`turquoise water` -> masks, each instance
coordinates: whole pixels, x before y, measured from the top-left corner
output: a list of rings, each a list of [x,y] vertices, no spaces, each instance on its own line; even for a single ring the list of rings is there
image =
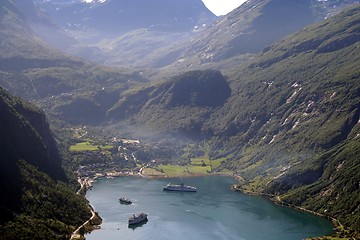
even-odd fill
[[[328,220],[292,209],[277,206],[262,197],[247,195],[230,190],[231,184],[235,183],[232,178],[220,176],[207,176],[181,179],[162,179],[156,180],[133,177],[123,177],[99,180],[94,184],[93,189],[87,193],[88,200],[104,220],[100,230],[96,230],[86,236],[86,240],[99,240],[103,239],[110,240],[167,240],[217,240],[221,239],[232,240],[290,240],[303,239],[307,237],[324,235],[332,233],[332,226]],[[180,182],[197,187],[198,191],[194,193],[168,192],[162,191],[162,187],[168,183],[180,183]],[[127,222],[129,216],[142,211],[149,214],[149,221],[142,225],[135,228],[129,228]],[[118,202],[119,197],[127,197],[133,201],[133,205],[123,205]]]

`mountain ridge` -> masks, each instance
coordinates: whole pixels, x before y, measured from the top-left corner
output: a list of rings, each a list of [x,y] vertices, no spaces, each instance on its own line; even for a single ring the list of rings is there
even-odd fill
[[[227,59],[243,57],[260,51],[268,45],[307,25],[318,21],[336,13],[341,9],[358,1],[352,0],[333,0],[327,1],[303,0],[299,1],[271,0],[262,1],[252,0],[245,3],[224,17],[217,18],[209,13],[201,1],[195,2],[182,2],[180,7],[168,2],[147,3],[137,2],[151,6],[144,11],[133,7],[135,2],[124,4],[123,2],[109,1],[102,3],[86,3],[78,1],[69,2],[55,1],[37,1],[33,7],[55,19],[56,24],[62,27],[75,42],[71,42],[65,35],[61,36],[61,30],[53,29],[51,34],[46,34],[46,26],[40,27],[37,23],[33,28],[46,40],[57,46],[64,45],[60,48],[65,51],[98,63],[121,66],[161,68],[175,68],[182,71],[193,70],[202,66],[212,65],[224,62],[221,67],[232,66]],[[128,29],[121,31],[114,30],[112,21],[106,20],[97,21],[93,19],[101,19],[103,15],[131,25]],[[141,21],[141,17],[154,16],[155,12],[162,8],[169,9],[156,14],[157,24],[151,24],[152,21]],[[59,36],[60,42],[48,40],[47,35]],[[186,20],[186,27],[176,27],[181,23],[180,19]],[[175,23],[173,18],[168,17],[179,14]],[[112,35],[103,32],[108,28]],[[197,9],[190,12],[183,9]],[[115,28],[121,28],[121,24],[117,24]],[[65,47],[64,42],[70,43]],[[87,38],[89,43],[85,44]]]
[[[164,61],[161,67],[175,66],[178,69],[186,70],[213,63],[218,63],[227,59],[241,55],[252,54],[258,52],[289,34],[299,30],[308,25],[319,21],[357,2],[358,1],[338,1],[338,0],[323,2],[317,1],[303,0],[299,1],[273,0],[262,1],[258,0],[252,0],[246,2],[234,10],[211,25],[208,30],[198,36],[194,36],[190,42],[173,47],[167,48],[168,51],[176,56],[166,62],[164,56],[155,56],[155,61]]]
[[[359,190],[356,184],[360,180],[358,174],[353,174],[340,166],[348,166],[356,173],[359,167],[357,163],[358,153],[355,149],[359,146],[360,89],[358,83],[360,75],[359,62],[360,22],[359,3],[328,19],[305,28],[270,46],[232,70],[226,72],[231,95],[217,107],[212,109],[195,105],[190,110],[182,108],[166,109],[165,101],[144,101],[135,109],[147,108],[133,112],[128,116],[122,116],[143,127],[147,123],[154,132],[166,130],[179,130],[183,133],[194,133],[210,144],[209,159],[226,158],[218,170],[230,170],[242,177],[245,181],[241,183],[242,187],[251,191],[278,194],[286,201],[317,211],[325,215],[338,218],[353,230],[358,230],[359,203],[357,195]],[[335,200],[342,192],[340,186],[346,184],[345,179],[352,183],[345,195]],[[326,199],[332,202],[333,207],[328,207],[325,201],[318,202],[311,200],[321,198],[319,191],[326,195]],[[155,93],[154,86],[142,89],[143,93]],[[188,72],[192,81],[197,82],[196,74]],[[135,105],[125,101],[123,105],[130,109]],[[338,212],[343,206],[348,206],[350,211]],[[139,92],[134,91],[128,98],[136,97]],[[191,94],[191,86],[182,91]],[[331,194],[325,194],[327,189],[333,189]],[[339,169],[337,174],[331,174],[334,169]],[[187,119],[191,124],[186,123],[182,119]],[[175,91],[172,87],[166,91]],[[147,99],[146,94],[139,95]]]
[[[102,35],[116,37],[133,30],[141,28],[154,29],[170,32],[175,31],[179,32],[190,31],[197,25],[201,25],[206,23],[211,19],[216,18],[205,6],[200,0],[195,2],[187,0],[180,3],[173,1],[152,2],[139,0],[129,2],[125,1],[117,1],[107,0],[109,1],[88,3],[82,1],[64,2],[46,1],[48,2],[36,1],[36,5],[42,9],[55,19],[55,21],[66,29],[87,28],[96,30]],[[119,23],[114,29],[113,22],[115,21]],[[143,7],[139,8],[140,4]]]
[[[226,78],[222,75],[220,71],[212,70],[206,70],[202,71],[194,71],[181,74],[172,78],[144,88],[124,94],[116,104],[107,111],[107,117],[111,119],[116,119],[121,121],[124,119],[133,119],[141,125],[145,126],[149,125],[153,129],[154,133],[158,130],[162,131],[166,130],[175,133],[184,134],[189,134],[196,138],[202,138],[201,133],[198,128],[204,124],[204,117],[208,116],[211,112],[220,107],[226,102],[228,97],[230,97],[231,91]],[[193,114],[186,114],[191,111]]]
[[[338,14],[316,24],[304,27],[299,31],[265,47],[262,51],[253,54],[220,70],[201,70],[178,73],[175,65],[168,69],[176,72],[176,76],[170,77],[152,72],[107,68],[87,64],[80,60],[69,58],[44,45],[27,25],[24,16],[17,10],[8,9],[14,5],[7,5],[0,16],[5,29],[0,30],[1,41],[6,41],[10,47],[2,56],[1,84],[20,95],[26,94],[29,99],[35,99],[50,114],[75,125],[106,126],[116,123],[124,124],[116,132],[147,129],[163,138],[167,134],[190,139],[202,146],[207,146],[208,159],[221,159],[222,163],[215,171],[231,172],[242,177],[241,188],[251,191],[278,195],[285,202],[302,206],[330,217],[336,217],[353,231],[359,231],[359,176],[359,133],[360,101],[359,76],[360,6],[358,4]],[[32,113],[15,107],[7,108],[4,100],[5,112],[14,115],[23,115],[18,126],[28,126],[38,121],[41,126],[34,125],[34,129],[44,126],[44,120],[31,120]],[[18,163],[25,171],[16,173],[26,176],[35,171],[33,167],[22,161]],[[182,52],[170,52],[166,55],[173,60]],[[25,48],[15,49],[16,39],[20,39]],[[151,75],[156,81],[148,82],[147,74]],[[40,49],[25,49],[34,44]],[[37,138],[41,134],[34,134],[29,139]],[[26,64],[18,64],[22,59],[26,60]],[[30,203],[32,199],[29,194],[26,198]],[[42,174],[38,173],[36,178],[42,179]],[[235,13],[233,21],[237,21],[238,17]],[[46,210],[39,215],[46,216]],[[45,147],[41,143],[38,148]]]

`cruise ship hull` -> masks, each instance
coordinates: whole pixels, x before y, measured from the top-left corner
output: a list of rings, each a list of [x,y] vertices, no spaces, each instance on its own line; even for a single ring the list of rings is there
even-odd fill
[[[169,184],[162,189],[165,191],[170,191],[187,192],[195,192],[198,190],[195,187],[191,186],[187,186],[182,184],[180,185],[173,185]]]

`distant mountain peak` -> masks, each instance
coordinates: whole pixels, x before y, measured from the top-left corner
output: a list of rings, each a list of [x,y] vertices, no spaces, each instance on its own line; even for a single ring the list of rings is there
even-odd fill
[[[141,28],[148,28],[172,32],[183,32],[192,31],[195,26],[200,26],[204,23],[209,23],[215,20],[216,16],[208,10],[201,0],[184,0],[180,1],[164,0],[160,1],[138,0],[127,1],[121,0],[75,0],[71,1],[57,0],[51,0],[47,1],[39,0],[35,0],[36,5],[53,18],[56,23],[69,30],[76,31],[83,31],[83,35],[86,33],[92,33],[92,37],[97,36],[114,38],[126,33]]]

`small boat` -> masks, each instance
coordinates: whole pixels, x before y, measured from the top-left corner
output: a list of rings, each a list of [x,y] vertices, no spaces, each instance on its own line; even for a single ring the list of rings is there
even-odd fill
[[[126,198],[122,197],[120,199],[119,197],[119,202],[123,204],[132,204],[132,201]]]
[[[197,191],[196,187],[190,186],[189,186],[182,184],[178,185],[172,184],[169,183],[168,185],[163,188],[163,190],[168,191],[172,191],[189,192],[195,192]]]
[[[142,212],[138,214],[133,214],[133,216],[128,219],[128,223],[129,225],[133,225],[138,224],[144,222],[148,220],[147,217],[148,215],[146,213]]]

